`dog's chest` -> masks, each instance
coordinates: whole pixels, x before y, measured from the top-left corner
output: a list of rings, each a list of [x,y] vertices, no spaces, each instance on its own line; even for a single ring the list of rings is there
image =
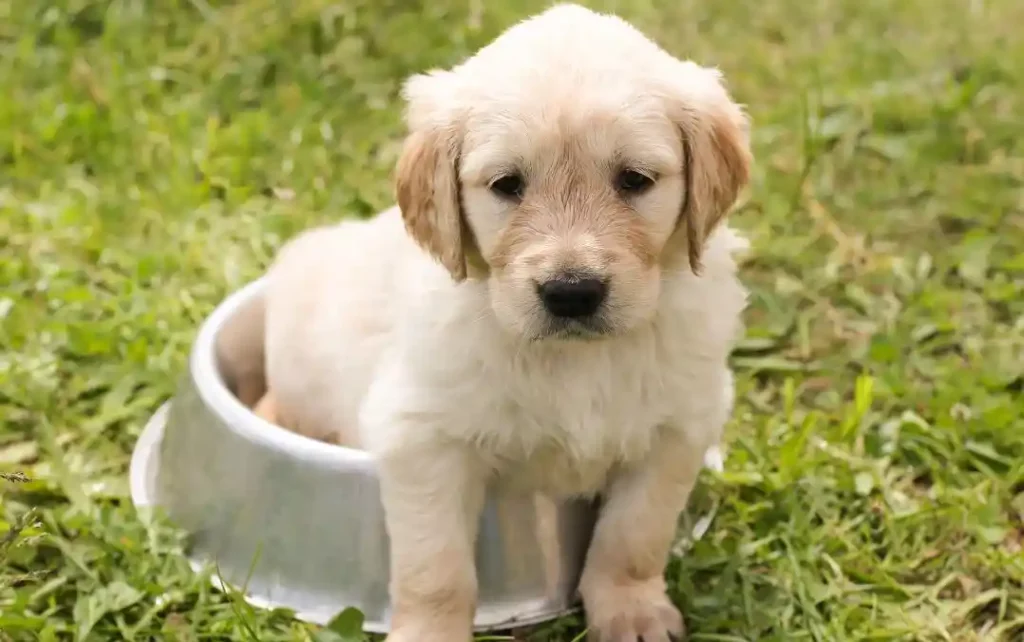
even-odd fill
[[[615,350],[583,350],[537,358],[521,358],[491,376],[504,376],[504,385],[496,386],[491,408],[498,410],[493,420],[481,425],[475,441],[486,446],[500,474],[521,477],[521,481],[561,494],[595,493],[603,485],[609,471],[616,465],[641,460],[656,446],[659,430],[674,413],[680,395],[671,393],[675,384],[672,364],[650,346],[640,344],[624,354]]]

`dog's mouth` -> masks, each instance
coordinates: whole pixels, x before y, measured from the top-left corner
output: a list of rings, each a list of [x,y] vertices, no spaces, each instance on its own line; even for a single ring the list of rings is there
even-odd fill
[[[611,336],[615,333],[615,327],[599,314],[592,317],[571,319],[551,317],[547,318],[540,329],[534,336],[534,340],[597,340]]]

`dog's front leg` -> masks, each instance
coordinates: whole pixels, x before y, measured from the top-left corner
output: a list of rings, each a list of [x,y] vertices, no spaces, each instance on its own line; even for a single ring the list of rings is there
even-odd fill
[[[676,530],[678,516],[684,508],[700,470],[703,454],[702,449],[690,447],[682,437],[674,435],[658,446],[648,459],[615,475],[607,489],[580,585],[590,631],[589,639],[601,642],[666,642],[684,635],[683,617],[668,598],[663,575]]]
[[[379,458],[381,489],[390,541],[391,575],[390,591],[392,606],[391,630],[386,642],[468,642],[471,638],[477,591],[474,552],[477,529],[486,483],[479,465],[468,451],[456,446],[404,449],[399,453],[391,453]]]

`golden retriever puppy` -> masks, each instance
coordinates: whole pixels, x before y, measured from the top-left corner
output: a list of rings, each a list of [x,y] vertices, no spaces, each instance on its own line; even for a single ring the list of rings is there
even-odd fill
[[[746,243],[721,222],[749,176],[748,121],[713,70],[674,58],[623,20],[571,5],[559,5],[514,26],[459,66],[412,77],[405,86],[409,134],[397,168],[397,206],[366,222],[348,222],[307,232],[286,245],[269,273],[266,305],[267,413],[294,431],[368,450],[377,458],[391,547],[392,642],[465,642],[470,640],[477,586],[474,565],[475,530],[487,483],[496,480],[555,496],[602,496],[603,503],[580,586],[592,636],[604,642],[664,642],[683,633],[683,617],[666,596],[663,573],[680,514],[708,451],[716,445],[732,407],[733,385],[726,359],[739,332],[746,298],[732,255]]]

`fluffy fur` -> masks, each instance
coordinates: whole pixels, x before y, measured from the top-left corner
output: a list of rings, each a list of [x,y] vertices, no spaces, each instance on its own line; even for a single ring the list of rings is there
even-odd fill
[[[683,631],[682,616],[666,597],[662,577],[679,512],[684,508],[706,451],[718,442],[734,395],[727,360],[746,303],[732,255],[746,243],[720,222],[749,178],[747,119],[723,88],[718,72],[673,58],[623,20],[562,4],[517,25],[455,69],[414,76],[406,85],[408,137],[397,171],[398,206],[368,220],[308,231],[285,246],[270,272],[266,312],[266,369],[269,391],[259,410],[297,432],[371,451],[378,459],[391,546],[393,619],[389,642],[468,642],[476,594],[473,547],[485,485],[494,479],[556,496],[601,494],[603,504],[580,587],[593,636],[605,642],[663,642]],[[608,284],[607,300],[591,319],[557,319],[544,310],[536,286],[566,273],[592,275]],[[494,182],[512,175],[522,182],[520,195],[501,195]],[[652,181],[640,190],[621,186],[626,170]]]

